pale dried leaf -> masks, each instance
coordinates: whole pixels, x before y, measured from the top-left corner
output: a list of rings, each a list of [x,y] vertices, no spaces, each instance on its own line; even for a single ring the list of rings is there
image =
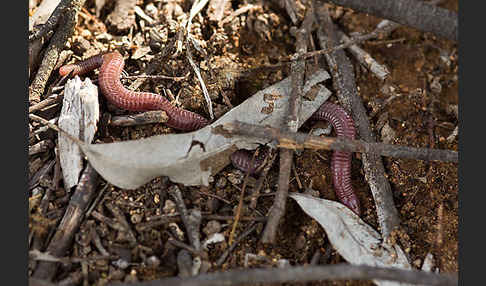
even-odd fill
[[[305,212],[319,223],[324,229],[334,249],[347,261],[352,264],[361,264],[382,267],[393,267],[410,270],[411,268],[407,258],[401,248],[397,245],[391,245],[382,241],[380,234],[362,220],[348,208],[339,202],[317,198],[306,194],[297,193],[293,193],[288,196],[294,199]],[[381,286],[404,285],[409,284],[388,281],[374,280],[376,284]]]

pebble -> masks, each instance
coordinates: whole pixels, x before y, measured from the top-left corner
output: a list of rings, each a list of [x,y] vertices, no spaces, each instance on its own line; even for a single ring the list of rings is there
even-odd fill
[[[236,170],[232,172],[228,175],[228,181],[234,185],[239,185],[242,183],[244,176],[243,172],[239,170]]]
[[[142,215],[141,215],[137,213],[133,214],[130,218],[132,223],[135,224],[140,223],[142,220]]]
[[[165,202],[163,209],[164,213],[166,213],[166,214],[175,212],[175,204],[172,200],[168,199]]]
[[[153,255],[147,258],[147,265],[152,268],[157,268],[160,264],[160,259],[156,256]]]
[[[208,236],[212,234],[220,232],[222,227],[220,223],[221,222],[219,222],[215,220],[210,220],[203,229],[203,232]]]
[[[226,187],[228,181],[225,177],[221,177],[217,180],[216,185],[217,188],[222,188]]]

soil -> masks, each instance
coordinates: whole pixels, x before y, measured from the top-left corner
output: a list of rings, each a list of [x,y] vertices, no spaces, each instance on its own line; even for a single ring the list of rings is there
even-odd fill
[[[454,110],[458,104],[458,62],[457,43],[406,27],[401,27],[387,36],[360,44],[372,57],[389,69],[391,75],[384,83],[348,54],[355,67],[357,85],[379,141],[416,147],[458,150],[458,136],[448,139],[459,121]],[[193,19],[192,34],[207,54],[191,49],[194,60],[198,63],[212,100],[217,118],[256,92],[288,76],[289,66],[274,68],[267,67],[294,52],[295,41],[290,32],[291,22],[285,11],[268,4],[238,16],[219,29],[217,21],[210,21],[206,9]],[[137,244],[130,244],[126,234],[91,216],[84,219],[66,256],[85,258],[100,255],[99,249],[85,237],[95,228],[102,244],[111,255],[125,259],[129,263],[123,267],[111,260],[90,260],[84,264],[61,265],[55,280],[59,280],[88,267],[88,284],[102,285],[114,281],[142,281],[178,275],[176,256],[180,249],[167,242],[178,230],[185,232],[182,222],[166,223],[137,232],[137,226],[174,211],[166,190],[172,183],[162,178],[157,178],[138,189],[130,191],[108,186],[94,210],[108,217],[113,217],[104,205],[109,202],[119,207],[135,232]],[[159,23],[152,26],[141,24],[140,16],[130,31],[120,34],[105,27],[105,22],[113,7],[102,8],[97,18],[95,1],[87,1],[78,20],[78,25],[66,48],[74,54],[65,62],[73,62],[108,49],[119,49],[126,57],[125,71],[130,75],[140,74],[155,57],[152,75],[182,76],[191,73],[185,80],[145,80],[138,90],[153,91],[163,94],[162,89],[169,89],[183,108],[209,116],[199,82],[185,56],[185,50],[174,57],[178,7],[189,13],[191,1],[138,1],[138,5]],[[458,272],[458,164],[387,158],[383,159],[401,221],[400,229],[394,237],[409,256],[414,267],[420,268],[427,253],[432,253],[439,272]],[[214,264],[227,248],[233,220],[219,221],[226,242],[210,245],[205,260],[211,263],[209,272],[242,268],[247,254],[254,254],[260,259],[249,259],[248,267],[274,267],[279,259],[286,259],[292,265],[308,265],[315,253],[321,252],[320,264],[332,264],[346,261],[333,250],[321,226],[305,214],[293,200],[288,200],[286,213],[278,232],[277,243],[270,245],[259,242],[264,224],[258,224],[257,230],[241,241],[221,266]],[[188,209],[202,210],[201,241],[207,237],[202,231],[209,221],[205,216],[213,214],[234,216],[239,200],[243,174],[229,165],[214,177],[209,187],[180,187]],[[304,150],[294,156],[295,169],[290,180],[290,192],[301,192],[311,185],[322,198],[336,200],[332,185],[330,165],[331,151]],[[133,127],[100,126],[94,142],[123,141],[176,132],[162,123]],[[379,231],[373,198],[362,169],[361,156],[353,155],[352,182],[364,210],[362,219]],[[334,22],[348,34],[354,32],[366,33],[374,30],[381,19],[330,5]],[[263,193],[254,209],[249,208],[250,200],[244,200],[242,216],[266,215],[272,204],[278,176],[277,159],[267,177]],[[60,187],[48,205],[49,221],[59,221],[69,201],[69,193]],[[37,207],[32,207],[30,231],[52,232],[56,226],[39,218]],[[369,281],[308,282],[304,285],[374,285]],[[30,166],[35,161],[47,162],[55,156],[52,150],[30,158]],[[100,96],[102,113],[130,114],[109,106]],[[458,12],[458,0],[448,0],[439,5]],[[236,229],[236,236],[240,235],[252,222],[240,221]],[[151,31],[159,34],[159,41],[150,38]],[[241,6],[232,0],[232,11]],[[302,130],[308,131],[313,125],[307,123]],[[127,87],[135,80],[123,80]],[[100,191],[108,183],[102,180]],[[145,8],[151,3],[156,10]],[[95,80],[96,72],[90,75]]]

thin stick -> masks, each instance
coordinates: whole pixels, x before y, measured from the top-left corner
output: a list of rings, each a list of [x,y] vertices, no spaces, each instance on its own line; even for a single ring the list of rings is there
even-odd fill
[[[99,182],[99,176],[95,169],[88,163],[72,196],[66,211],[54,236],[45,251],[54,256],[64,256],[67,250],[68,250],[79,227],[84,218],[84,212],[96,194],[96,188]],[[40,262],[33,275],[34,278],[51,280],[55,275],[58,265],[57,263],[49,262]]]
[[[133,126],[150,124],[157,123],[164,123],[168,121],[168,117],[165,111],[156,110],[154,111],[149,111],[137,114],[120,116],[115,116],[111,117],[108,124],[114,126]]]
[[[194,216],[195,212],[189,213],[186,207],[180,190],[178,186],[174,185],[169,188],[168,192],[171,196],[176,204],[176,208],[179,213],[184,225],[187,232],[188,239],[192,247],[197,251],[201,250],[201,246],[199,234],[199,228],[201,215],[199,211],[199,220]]]
[[[415,159],[429,161],[458,162],[458,151],[436,149],[411,147],[400,145],[373,142],[369,142],[362,140],[352,140],[347,138],[320,136],[315,136],[300,132],[291,132],[267,126],[262,126],[235,121],[223,125],[213,129],[213,133],[228,136],[246,136],[250,138],[257,138],[277,141],[280,148],[291,149],[298,149],[329,150],[355,152],[399,158],[410,159]]]
[[[190,74],[191,73],[187,73],[185,76],[173,77],[175,76],[156,75],[137,75],[127,76],[123,76],[122,79],[136,79],[140,78],[149,79],[167,79],[175,81],[179,81],[186,80]]]
[[[250,173],[250,168],[249,168],[246,173],[244,178],[243,185],[240,192],[239,200],[237,208],[235,217],[230,234],[228,241],[228,244],[231,246],[233,243],[233,238],[241,215],[241,211],[243,204],[244,195]],[[254,163],[255,159],[258,155],[258,149],[253,155],[250,164],[251,167]]]
[[[58,24],[61,17],[64,13],[67,7],[71,4],[72,0],[62,0],[57,6],[46,22],[46,23],[42,25],[39,29],[35,30],[29,37],[29,42],[31,42],[35,40],[45,36],[48,32],[53,31],[56,25]]]
[[[333,85],[340,103],[350,112],[354,120],[360,138],[369,143],[376,142],[375,136],[372,130],[366,110],[357,90],[353,66],[342,50],[331,54],[326,55],[326,60],[330,69],[333,80]],[[385,174],[384,166],[381,158],[374,153],[364,153],[362,159],[365,176],[371,189],[376,206],[378,218],[378,222],[381,228],[382,236],[385,238],[389,237],[393,229],[398,226],[400,222],[397,209],[394,204],[392,192],[390,184]],[[317,35],[320,41],[321,47],[333,46],[338,42],[338,38],[335,26],[330,17],[326,6],[323,6],[318,9],[317,17],[321,27],[318,31]]]
[[[254,231],[258,225],[259,224],[253,223],[252,222],[248,228],[235,240],[235,242],[230,244],[230,245],[218,259],[215,264],[217,266],[221,266],[225,261],[231,252],[235,249],[239,242],[240,242]]]
[[[268,220],[262,235],[261,241],[264,243],[275,243],[278,226],[281,219],[284,215],[287,196],[288,196],[289,182],[293,157],[293,150],[289,149],[280,149],[280,166],[278,182],[278,190],[268,216]],[[287,123],[284,129],[293,132],[297,131],[299,124],[298,120],[301,107],[304,79],[306,64],[304,60],[292,62],[291,69],[291,92],[289,100],[289,105]],[[296,54],[301,54],[307,52],[307,40],[310,33],[312,25],[314,21],[312,7],[308,7],[304,20],[300,28],[296,32]]]
[[[246,285],[260,283],[267,285],[271,283],[289,283],[331,280],[367,280],[376,279],[401,282],[424,285],[436,285],[449,286],[458,285],[458,278],[457,274],[439,274],[415,270],[408,270],[360,265],[338,264],[333,265],[319,266],[312,266],[286,267],[282,269],[275,268],[257,269],[233,270],[222,272],[209,273],[191,277],[187,277],[183,279],[177,277],[125,284],[127,283],[112,283],[108,285],[115,286],[129,285],[132,286],[157,286],[161,285],[182,286],[223,286]]]
[[[250,204],[250,208],[255,209],[257,204],[258,197],[260,197],[260,193],[262,188],[263,188],[264,182],[270,168],[272,167],[277,154],[275,150],[271,149],[267,154],[267,155],[263,169],[257,181],[256,186],[254,190],[250,196],[251,198]]]
[[[35,103],[39,102],[43,93],[48,80],[59,58],[59,56],[68,38],[73,34],[78,12],[84,4],[85,0],[64,0],[60,5],[68,1],[69,5],[66,9],[67,9],[63,15],[59,28],[52,37],[52,38],[46,50],[44,57],[33,81],[29,88],[29,100],[31,103]]]

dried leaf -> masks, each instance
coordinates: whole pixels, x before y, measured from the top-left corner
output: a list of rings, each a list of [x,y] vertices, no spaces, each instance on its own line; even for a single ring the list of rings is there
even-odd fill
[[[230,154],[240,148],[254,149],[260,144],[270,143],[263,140],[255,139],[250,140],[239,137],[227,138],[212,133],[212,128],[235,120],[239,120],[247,123],[280,126],[286,115],[290,90],[290,77],[286,79],[260,91],[207,127],[190,133],[162,135],[137,140],[104,144],[85,144],[82,148],[89,161],[102,177],[115,186],[127,189],[135,189],[156,177],[163,176],[168,176],[171,181],[188,185],[208,185],[209,176],[219,171],[226,165],[230,163],[229,158]],[[314,101],[303,101],[300,122],[305,122],[331,94],[325,87],[321,87]],[[307,81],[304,89],[305,93],[313,86],[329,78],[328,72],[321,70]],[[269,114],[260,111],[269,104],[267,94],[273,94],[273,111]]]
[[[328,237],[330,242],[339,254],[347,261],[352,264],[360,264],[383,267],[395,267],[409,270],[411,267],[407,258],[401,248],[397,245],[391,245],[382,241],[381,235],[345,206],[338,202],[318,198],[305,194],[297,193],[293,193],[288,196],[294,199],[305,212],[319,223],[324,229]],[[374,280],[376,284],[381,286],[386,285],[388,286],[405,285],[409,284],[388,281]]]

